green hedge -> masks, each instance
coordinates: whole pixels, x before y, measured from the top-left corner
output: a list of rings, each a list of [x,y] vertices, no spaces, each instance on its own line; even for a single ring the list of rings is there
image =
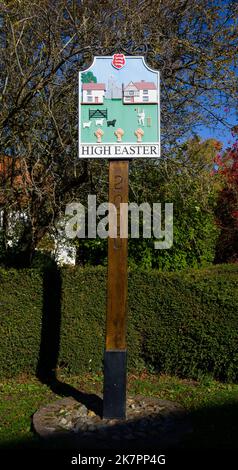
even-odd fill
[[[24,372],[35,372],[37,364],[40,346],[41,334],[41,324],[43,304],[43,278],[41,273],[36,270],[6,270],[0,269],[0,376],[7,377],[15,375]]]
[[[220,379],[238,381],[238,265],[224,265],[205,269],[174,273],[144,272],[129,272],[129,285],[128,352],[130,369],[148,367],[167,373],[196,378],[206,373]],[[57,359],[57,366],[72,374],[101,370],[104,346],[106,299],[106,268],[63,268],[59,277],[54,271],[45,273],[37,269],[27,270],[0,270],[1,293],[0,298],[0,376],[7,377],[22,373],[35,373],[40,364],[50,368],[54,367]]]

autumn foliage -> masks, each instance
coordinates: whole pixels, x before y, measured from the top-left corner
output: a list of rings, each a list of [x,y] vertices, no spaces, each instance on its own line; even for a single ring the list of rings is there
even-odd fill
[[[216,172],[222,177],[222,188],[219,195],[216,210],[217,222],[221,230],[220,236],[218,241],[216,257],[216,262],[238,262],[238,139],[236,139],[235,143],[223,153],[219,153],[216,157],[215,161],[216,167]]]

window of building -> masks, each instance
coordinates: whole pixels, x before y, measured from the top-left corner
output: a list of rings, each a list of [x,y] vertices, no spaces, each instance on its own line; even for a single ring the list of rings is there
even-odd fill
[[[149,101],[149,97],[147,96],[143,96],[143,101],[145,102]]]
[[[148,94],[148,90],[144,89],[143,92],[143,94]]]
[[[87,95],[92,95],[92,90],[87,90]]]

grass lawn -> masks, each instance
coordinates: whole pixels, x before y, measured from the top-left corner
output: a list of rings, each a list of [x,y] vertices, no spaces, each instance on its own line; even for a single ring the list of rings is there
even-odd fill
[[[102,141],[104,143],[116,143],[117,139],[114,133],[116,129],[121,128],[124,130],[124,134],[122,142],[137,142],[137,139],[134,133],[137,128],[142,126],[144,133],[143,142],[157,142],[159,137],[158,134],[158,106],[155,104],[130,104],[124,105],[121,100],[115,100],[105,99],[103,105],[87,104],[81,106],[81,143],[96,143],[96,138],[94,133],[99,126],[96,126],[96,119],[92,118],[90,128],[83,128],[82,122],[89,122],[89,110],[95,110],[99,109],[108,111],[108,118],[104,119],[103,126],[100,126],[104,133]],[[143,109],[145,113],[145,120],[144,125],[139,125],[138,121],[137,110],[141,113]],[[107,127],[107,121],[111,121],[116,119],[115,127]],[[149,119],[150,125],[148,125],[148,117]]]
[[[179,402],[188,410],[192,420],[194,432],[187,437],[183,444],[184,449],[238,449],[238,384],[223,384],[207,378],[199,382],[179,379],[174,377],[153,375],[144,372],[136,375],[130,374],[128,378],[128,395],[141,394],[147,396],[152,396]],[[47,404],[61,397],[52,392],[48,386],[42,384],[33,377],[22,376],[15,379],[0,381],[0,448],[39,447],[39,442],[31,430],[31,415],[41,406]],[[59,380],[85,392],[94,393],[102,392],[103,375],[88,374],[88,375],[67,378],[61,375]]]

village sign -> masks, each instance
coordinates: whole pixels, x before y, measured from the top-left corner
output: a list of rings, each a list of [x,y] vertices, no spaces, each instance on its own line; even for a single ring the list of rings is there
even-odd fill
[[[121,236],[127,229],[127,218],[122,210],[122,206],[128,203],[128,193],[129,159],[134,158],[154,158],[160,156],[160,117],[159,94],[159,73],[150,69],[145,63],[143,57],[126,57],[122,54],[116,54],[112,57],[96,57],[89,69],[79,73],[79,158],[109,158],[109,202],[116,210],[116,217],[112,220],[112,212],[109,208],[109,227],[113,226],[114,237],[109,234],[108,243],[108,271],[107,294],[106,339],[105,345],[104,368],[103,418],[126,418],[126,367],[127,359],[126,338],[127,316],[127,236]]]
[[[159,72],[150,69],[145,63],[143,57],[133,56],[126,57],[122,54],[116,54],[112,57],[95,57],[93,63],[87,70],[79,73],[79,156],[83,158],[136,158],[141,157],[151,158],[160,157],[160,126],[159,83]]]

